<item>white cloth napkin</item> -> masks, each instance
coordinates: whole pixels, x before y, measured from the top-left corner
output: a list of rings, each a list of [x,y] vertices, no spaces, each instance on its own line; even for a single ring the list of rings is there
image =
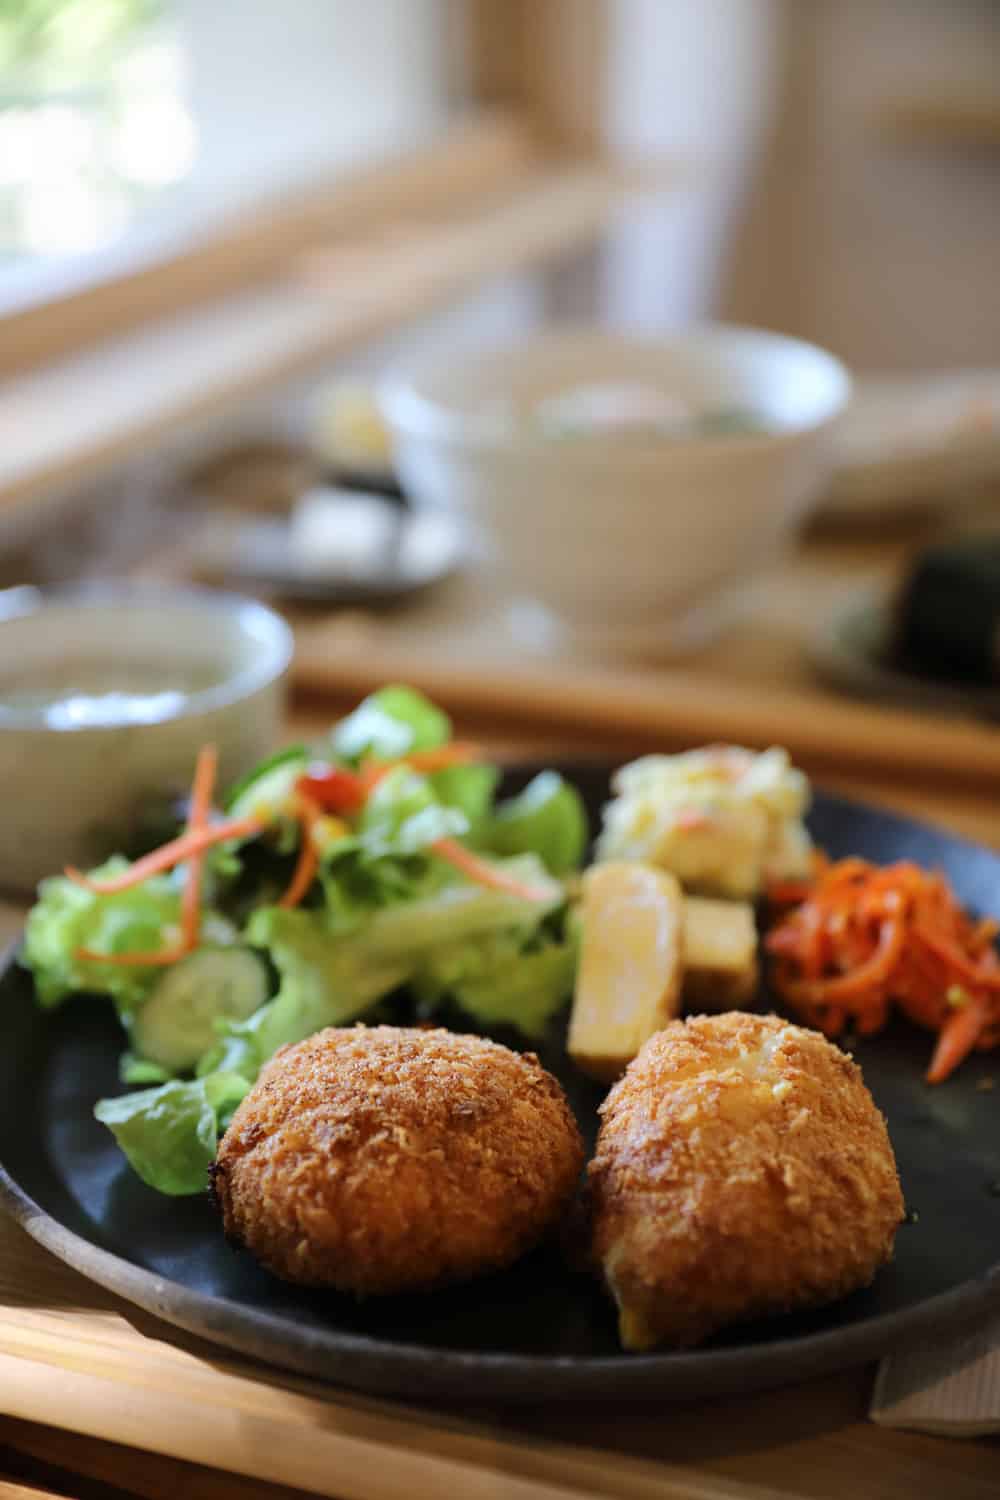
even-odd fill
[[[973,1437],[1000,1432],[1000,1314],[995,1314],[967,1337],[940,1342],[887,1357],[879,1367],[870,1408],[871,1419],[880,1425],[918,1430],[942,1436]]]

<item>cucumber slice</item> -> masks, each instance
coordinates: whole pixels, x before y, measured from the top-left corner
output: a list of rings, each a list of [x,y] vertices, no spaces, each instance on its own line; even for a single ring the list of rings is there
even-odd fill
[[[270,997],[269,973],[262,959],[245,947],[202,948],[167,970],[131,1020],[133,1050],[142,1058],[175,1072],[189,1069],[217,1040],[214,1022],[218,1019],[246,1020]]]
[[[235,785],[226,802],[226,813],[235,818],[251,815],[260,807],[275,808],[287,801],[299,776],[305,772],[311,760],[310,752],[303,746],[294,746],[278,752],[262,763]]]

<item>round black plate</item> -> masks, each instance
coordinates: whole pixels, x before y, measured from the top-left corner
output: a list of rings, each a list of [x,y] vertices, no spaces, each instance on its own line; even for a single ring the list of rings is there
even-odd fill
[[[90,1111],[97,1096],[118,1091],[116,1064],[122,1041],[108,1005],[80,998],[51,1015],[35,1007],[30,977],[11,962],[0,976],[5,1032],[0,1068],[0,1195],[32,1236],[90,1278],[181,1327],[271,1362],[366,1390],[464,1399],[675,1398],[767,1387],[879,1356],[902,1343],[932,1339],[1000,1305],[1000,1093],[976,1087],[997,1072],[996,1059],[980,1053],[946,1084],[931,1090],[922,1081],[931,1039],[903,1023],[856,1050],[867,1080],[889,1123],[912,1220],[899,1231],[896,1257],[870,1288],[822,1311],[749,1325],[692,1352],[629,1355],[619,1351],[610,1307],[589,1280],[568,1270],[554,1246],[538,1251],[507,1273],[432,1296],[356,1302],[338,1295],[298,1290],[273,1279],[225,1243],[207,1199],[164,1199],[136,1179]],[[905,857],[945,870],[965,904],[1000,915],[1000,857],[937,831],[862,805],[820,795],[810,821],[820,843],[836,856],[854,852],[882,861]],[[542,1058],[563,1080],[590,1140],[601,1091],[573,1072],[555,1035]],[[607,768],[568,767],[594,813],[607,795]]]

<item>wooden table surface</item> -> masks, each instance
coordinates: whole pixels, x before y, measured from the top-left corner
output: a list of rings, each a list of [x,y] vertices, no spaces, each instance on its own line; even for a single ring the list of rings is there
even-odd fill
[[[668,1406],[428,1409],[344,1395],[311,1381],[278,1374],[180,1333],[103,1291],[47,1255],[14,1225],[0,1220],[0,1495],[161,1500],[183,1495],[209,1500],[289,1500],[307,1490],[351,1500],[425,1500],[451,1493],[472,1500],[555,1500],[559,1496],[693,1497],[697,1500],[839,1500],[853,1494],[868,1500],[947,1496],[949,1500],[983,1500],[1000,1495],[1000,1444],[996,1440],[958,1441],[878,1428],[865,1418],[872,1376],[870,1367],[768,1394]],[[838,780],[843,789],[883,799],[1000,847],[1000,804],[984,794],[893,786],[889,771],[882,779]],[[512,741],[497,733],[488,747],[505,758],[555,755],[566,747],[548,737]],[[330,703],[298,707],[288,730],[296,738],[330,722]],[[15,930],[21,913],[10,905],[0,915],[0,937]],[[574,752],[599,754],[605,744],[577,734]]]

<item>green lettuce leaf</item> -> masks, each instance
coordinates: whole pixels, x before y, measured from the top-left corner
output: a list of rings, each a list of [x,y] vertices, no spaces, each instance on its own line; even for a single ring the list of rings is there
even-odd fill
[[[563,875],[578,868],[586,848],[588,833],[587,816],[579,793],[555,771],[547,770],[537,775],[518,795],[501,803],[496,810],[486,835],[487,847],[501,855],[537,854],[554,875]]]
[[[508,891],[451,879],[433,893],[374,911],[353,939],[360,951],[406,959],[416,966],[423,956],[437,947],[500,931],[519,934],[523,939],[535,932],[548,915],[561,907],[566,897],[562,885],[550,877],[536,857],[526,855],[518,859],[496,862],[496,867],[539,893],[540,900],[527,900]]]
[[[375,911],[386,906],[428,897],[454,877],[449,868],[429,854],[429,846],[442,837],[462,837],[469,824],[461,810],[438,803],[428,779],[402,766],[387,774],[374,790],[359,819],[355,834],[331,843],[321,855],[319,876],[330,930],[343,935],[357,928]]]
[[[360,815],[357,830],[358,845],[369,858],[412,855],[420,852],[439,839],[447,837],[460,837],[468,831],[469,823],[465,813],[455,806],[447,806],[438,801],[428,778],[400,765],[385,774],[371,793]]]
[[[455,808],[463,813],[468,823],[467,842],[477,844],[481,842],[490,817],[493,798],[500,773],[497,767],[487,764],[454,765],[431,774],[428,780],[436,799],[447,807]]]
[[[228,1114],[248,1091],[248,1080],[236,1074],[218,1072],[209,1077],[186,1082],[174,1080],[154,1088],[99,1101],[94,1110],[96,1118],[110,1129],[135,1172],[149,1185],[166,1194],[178,1196],[200,1192],[206,1189],[208,1168],[215,1156],[221,1116]]]
[[[572,994],[578,953],[574,941],[544,940],[527,950],[516,935],[498,934],[437,949],[428,955],[412,984],[424,1007],[431,1010],[450,1000],[482,1026],[509,1025],[533,1040],[541,1036],[551,1018],[561,1010]]]
[[[435,949],[501,933],[497,954],[512,959],[564,899],[562,885],[548,877],[537,858],[506,861],[504,868],[545,894],[540,901],[528,901],[510,893],[455,881],[426,896],[369,912],[365,920],[347,935],[331,929],[330,914],[322,909],[259,908],[246,926],[245,941],[267,952],[281,977],[278,993],[244,1022],[217,1022],[218,1042],[199,1060],[194,1081],[173,1080],[135,1094],[101,1101],[95,1113],[112,1131],[133,1167],[147,1183],[175,1196],[200,1191],[228,1113],[253,1083],[261,1067],[281,1045],[300,1041],[326,1026],[341,1025],[360,1017],[378,1000],[414,977]],[[563,996],[556,997],[555,960],[540,960],[533,968],[533,983],[525,982],[514,1010],[497,1016],[533,1034]],[[500,996],[486,994],[482,959],[470,962],[467,956],[460,960],[463,986],[469,984],[469,1009],[478,1005],[485,1021]]]
[[[22,962],[33,971],[37,997],[43,1006],[55,1006],[74,992],[97,993],[111,996],[122,1011],[141,1003],[161,971],[155,967],[139,967],[105,964],[75,957],[80,948],[108,955],[152,951],[167,945],[176,932],[180,916],[180,896],[172,878],[158,875],[131,889],[110,895],[95,894],[64,877],[54,877],[41,882],[38,899],[27,919]],[[127,869],[130,862],[117,855],[91,873],[95,879],[109,879]]]
[[[140,1056],[131,1051],[125,1051],[119,1059],[119,1077],[121,1082],[126,1085],[163,1083],[168,1081],[174,1076],[169,1069]]]
[[[332,742],[336,755],[356,763],[366,754],[385,760],[397,758],[417,750],[433,749],[448,742],[451,736],[450,719],[418,692],[405,686],[390,685],[372,694],[334,728]]]
[[[359,1016],[377,1000],[406,981],[410,968],[405,962],[349,939],[332,937],[321,912],[272,907],[259,910],[248,925],[247,940],[251,945],[266,949],[280,976],[279,993],[245,1022],[225,1026],[225,1035],[252,1039],[262,1064],[283,1044],[301,1040],[326,1026],[341,1025]]]

